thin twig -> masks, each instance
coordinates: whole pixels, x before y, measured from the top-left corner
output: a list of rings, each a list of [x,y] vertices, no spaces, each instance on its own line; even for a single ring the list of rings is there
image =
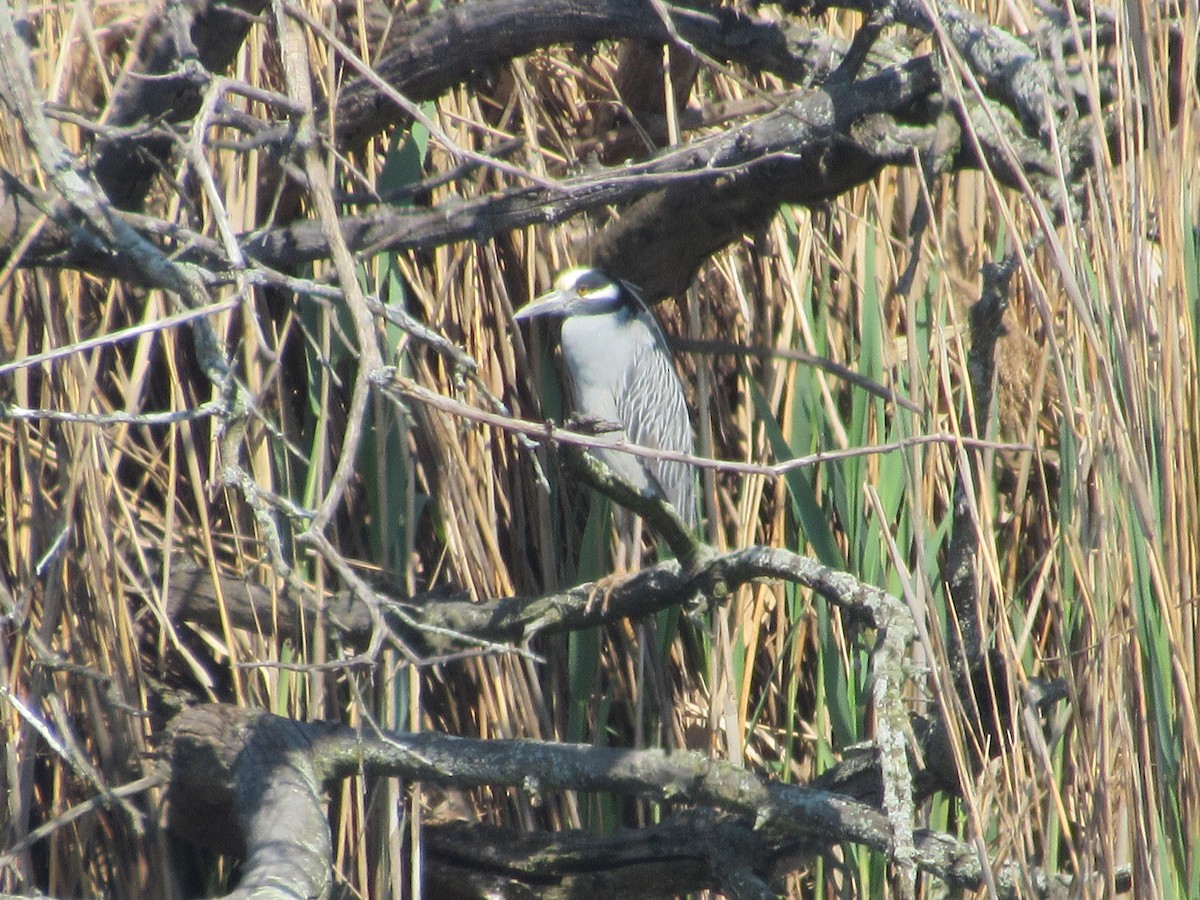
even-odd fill
[[[31,831],[0,854],[0,867],[6,867],[19,855],[35,844],[87,814],[110,806],[113,798],[128,798],[168,784],[166,773],[158,773],[141,778],[129,783],[108,789],[111,796],[102,794],[91,798],[68,809]]]
[[[241,304],[240,298],[214,302],[195,309],[189,309],[148,322],[132,326],[41,353],[31,355],[0,366],[0,377],[21,369],[61,359],[101,347],[111,346],[122,341],[173,328],[180,325],[189,325],[198,319],[239,308]]]
[[[390,85],[327,27],[313,17],[303,8],[289,0],[281,0],[285,13],[305,25],[329,44],[368,83],[404,111],[406,115],[426,128],[450,156],[459,161],[469,161],[504,173],[523,181],[546,188],[555,187],[552,181],[498,159],[466,149],[449,137],[442,128],[422,111],[419,106],[406,98]]]
[[[401,375],[393,367],[386,367],[375,375],[383,389],[401,402],[413,400],[443,412],[519,434],[551,442],[591,448],[616,450],[647,459],[683,462],[697,467],[744,475],[759,475],[778,479],[794,469],[859,457],[893,452],[915,446],[938,444],[997,450],[1032,452],[1030,445],[985,440],[943,432],[920,435],[883,443],[841,450],[821,451],[771,465],[714,459],[633,444],[623,439],[572,431],[549,422],[535,422],[492,413],[435,392]]]
[[[0,420],[45,421],[101,426],[131,425],[138,426],[162,426],[222,415],[227,410],[221,401],[208,401],[195,408],[164,412],[142,413],[130,413],[119,411],[108,413],[85,413],[46,409],[32,409],[0,402]]]
[[[749,346],[731,341],[691,338],[670,338],[668,342],[673,350],[745,357],[774,358],[793,360],[826,372],[889,402],[894,403],[914,413],[921,413],[922,409],[917,403],[887,387],[879,384],[848,367],[827,358],[796,348],[760,346]]]

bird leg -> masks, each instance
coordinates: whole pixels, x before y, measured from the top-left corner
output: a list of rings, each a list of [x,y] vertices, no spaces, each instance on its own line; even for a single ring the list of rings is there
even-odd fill
[[[613,572],[595,581],[590,589],[585,611],[589,613],[595,609],[596,602],[599,601],[602,612],[607,613],[609,600],[613,591],[624,577],[640,568],[643,528],[642,519],[623,509],[614,508],[613,513],[616,532],[613,549]]]
[[[589,588],[587,601],[584,612],[585,616],[591,614],[596,608],[598,604],[602,615],[607,615],[609,601],[613,592],[619,585],[626,573],[611,573],[595,580]]]

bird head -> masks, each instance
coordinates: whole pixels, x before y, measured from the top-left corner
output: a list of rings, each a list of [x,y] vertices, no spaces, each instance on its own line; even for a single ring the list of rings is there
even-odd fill
[[[600,315],[611,314],[636,302],[636,297],[625,283],[614,280],[599,270],[589,267],[576,267],[564,271],[556,278],[553,290],[542,295],[515,313],[514,318],[520,320],[549,315],[563,317],[583,315]]]

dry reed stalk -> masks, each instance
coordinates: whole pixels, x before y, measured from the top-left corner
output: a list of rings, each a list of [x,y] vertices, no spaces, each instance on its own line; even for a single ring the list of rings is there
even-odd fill
[[[1200,822],[1196,514],[1200,507],[1195,290],[1184,249],[1199,219],[1195,92],[1169,126],[1165,108],[1125,119],[1128,160],[1096,167],[1085,219],[1053,231],[1061,249],[1037,251],[1022,269],[999,362],[997,434],[1039,449],[987,460],[974,469],[981,550],[979,570],[992,638],[1027,676],[1064,677],[1073,711],[1052,721],[1048,740],[1027,719],[1001,756],[964,787],[963,817],[992,841],[995,859],[1103,870],[1132,862],[1145,891],[1166,888],[1162,809],[1175,803],[1181,822]],[[396,668],[382,676],[237,669],[239,662],[324,661],[324,640],[286,649],[267,620],[259,633],[178,631],[163,620],[162,581],[151,554],[178,550],[222,570],[259,578],[265,538],[236,495],[213,488],[220,465],[212,422],[97,428],[11,421],[0,430],[4,567],[30,636],[4,642],[5,685],[74,740],[34,773],[34,731],[6,708],[11,818],[30,823],[51,819],[100,790],[79,773],[92,766],[110,789],[138,777],[150,729],[121,704],[143,710],[162,672],[199,695],[276,708],[301,718],[338,717],[397,726]],[[819,212],[786,210],[763,236],[725,249],[707,263],[688,299],[700,313],[662,311],[671,333],[815,352],[856,367],[872,295],[882,304],[881,375],[924,409],[909,429],[948,430],[957,422],[966,375],[966,305],[978,295],[979,263],[992,257],[1001,229],[1028,236],[1046,228],[1023,199],[986,176],[958,174],[936,183],[929,229],[915,248],[909,223],[925,192],[913,170],[892,170]],[[664,735],[797,778],[810,776],[835,738],[833,721],[814,709],[817,652],[841,659],[852,674],[862,645],[835,622],[823,648],[813,613],[789,619],[785,590],[764,586],[740,590],[723,610],[731,654],[703,653],[686,629],[663,656],[672,719],[650,723]],[[561,578],[579,553],[574,507],[547,511],[522,450],[506,435],[414,410],[414,490],[434,496],[408,552],[423,588],[459,588],[480,599],[537,589],[527,569]],[[602,218],[396,258],[416,312],[480,361],[483,384],[522,415],[533,414],[524,339],[507,328],[509,311],[580,255]],[[563,174],[604,127],[621,71],[613,46],[584,57],[559,47],[512,64],[488,91],[452,91],[437,103],[438,122],[460,144],[481,151],[508,137],[524,139],[517,162],[536,174]],[[278,330],[264,329],[249,306],[216,322],[259,409],[244,462],[259,487],[286,493],[311,474],[314,495],[325,488],[338,454],[345,371],[316,370],[314,422],[279,351],[305,329],[322,357],[345,354],[335,310],[298,308]],[[711,378],[697,419],[711,432],[714,456],[758,462],[770,453],[767,424],[752,400],[752,379],[777,425],[791,434],[808,376],[823,442],[881,441],[886,420],[854,421],[852,390],[822,372],[804,373],[788,360],[683,359],[688,384]],[[431,668],[408,693],[429,726],[477,736],[563,737],[568,729],[569,655],[547,645],[543,667],[509,656]],[[208,397],[185,341],[164,333],[13,375],[5,390],[23,406],[87,412],[193,407]],[[15,271],[0,288],[4,354],[18,359],[165,313],[162,297],[61,274]],[[89,110],[104,106],[144,3],[40,9],[36,79],[56,102]],[[55,893],[155,894],[167,879],[134,814],[117,806],[100,827],[83,818],[45,840]],[[949,670],[931,569],[960,456],[939,445],[907,450],[898,468],[875,458],[861,468],[865,485],[904,480],[909,588],[929,610],[928,666]],[[170,191],[151,196],[153,209],[196,220],[210,236],[256,228],[270,202],[260,154],[214,151],[209,161],[218,191],[187,212]],[[370,812],[375,799],[395,811],[394,790],[348,782],[334,806],[340,872],[357,891],[398,883],[385,862],[372,869],[366,848],[398,865],[399,840]],[[709,495],[715,545],[794,541],[786,490],[760,477],[717,476]],[[599,679],[615,697],[606,735],[592,712],[592,739],[625,740],[638,730],[634,698],[653,696],[633,635],[614,629],[599,638]],[[1165,94],[1166,37],[1146,3],[1133,3],[1147,33],[1123,33],[1115,49],[1120,109]],[[474,813],[500,823],[581,824],[580,800],[566,797],[538,810],[518,792],[473,791]],[[742,102],[779,83],[750,84],[720,73],[703,78],[704,103]],[[280,87],[262,41],[249,41],[236,76],[260,87]],[[419,382],[448,395],[459,390],[446,366],[415,350],[412,363]],[[29,150],[13,126],[0,123],[0,165],[27,176]],[[346,552],[367,553],[355,516],[370,505],[358,490],[336,527]],[[330,91],[333,66],[326,45],[309,36],[313,79]],[[972,741],[973,711],[950,707],[956,745]],[[566,543],[547,549],[533,525],[549,512]],[[272,429],[308,441],[286,467]],[[915,250],[917,291],[892,293]],[[40,575],[33,568],[63,526],[69,535]],[[480,193],[499,186],[500,175],[480,171],[467,186]],[[373,150],[354,162],[372,178],[387,154]],[[384,256],[363,264],[367,281],[383,279]],[[1034,8],[1011,4],[994,14],[1036,18]],[[78,669],[46,668],[43,647]],[[78,150],[86,135],[65,124],[61,136]],[[815,488],[830,491],[836,472],[816,471]],[[852,34],[850,17],[827,17],[834,31]],[[1174,784],[1157,775],[1163,761],[1178,764]],[[859,552],[844,529],[835,531],[843,553]],[[788,686],[797,669],[803,694],[793,704]],[[357,46],[368,57],[371,43],[360,23]],[[120,864],[136,857],[148,861],[140,874]],[[332,580],[318,561],[307,574]]]

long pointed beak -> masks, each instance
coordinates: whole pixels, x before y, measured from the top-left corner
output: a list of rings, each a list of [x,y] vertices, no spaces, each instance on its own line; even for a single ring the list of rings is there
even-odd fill
[[[514,313],[514,320],[521,320],[550,315],[568,315],[574,312],[581,299],[578,294],[558,290],[554,290],[540,296]]]

